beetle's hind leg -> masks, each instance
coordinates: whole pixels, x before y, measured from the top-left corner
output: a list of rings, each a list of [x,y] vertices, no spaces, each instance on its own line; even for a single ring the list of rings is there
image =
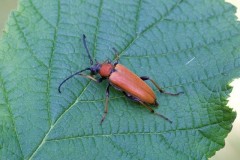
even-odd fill
[[[159,116],[170,123],[172,123],[172,121],[168,118],[161,114],[154,111],[151,107],[147,106],[144,102],[140,101],[138,102],[141,104],[146,108],[152,113],[158,116]]]
[[[128,94],[125,92],[123,92],[126,97],[136,102],[138,102],[144,106],[146,108],[152,113],[157,115],[169,122],[172,123],[172,121],[168,118],[159,113],[156,112],[150,107],[143,102],[141,101],[137,98],[133,96]],[[156,104],[158,105],[157,101]]]
[[[148,80],[150,80],[158,90],[162,93],[167,94],[172,96],[176,96],[183,93],[184,92],[173,93],[167,92],[160,88],[160,86],[153,80],[146,76],[142,76],[140,77],[143,81]]]

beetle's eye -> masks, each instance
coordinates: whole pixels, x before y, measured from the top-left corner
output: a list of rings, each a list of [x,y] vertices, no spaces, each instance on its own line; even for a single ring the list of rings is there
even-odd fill
[[[100,68],[98,66],[95,71],[97,74],[99,72]]]

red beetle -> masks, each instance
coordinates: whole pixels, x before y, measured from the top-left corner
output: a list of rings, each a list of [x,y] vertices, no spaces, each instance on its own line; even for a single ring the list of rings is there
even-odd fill
[[[146,76],[139,77],[134,73],[124,66],[118,63],[118,56],[116,62],[112,64],[110,61],[102,63],[95,62],[97,63],[93,65],[93,61],[86,44],[86,37],[87,36],[83,35],[83,43],[87,53],[90,60],[91,67],[86,68],[71,75],[64,80],[62,82],[59,86],[58,89],[59,93],[61,93],[61,86],[69,79],[76,75],[80,75],[100,83],[103,80],[108,79],[108,85],[106,91],[106,98],[104,114],[101,120],[101,125],[104,120],[107,114],[108,110],[109,90],[110,86],[112,86],[118,90],[122,91],[124,95],[134,101],[137,101],[150,111],[163,118],[169,122],[171,123],[173,122],[166,117],[158,113],[154,112],[154,110],[150,107],[147,105],[158,106],[155,93],[153,91],[148,85],[148,84],[143,81],[148,80],[150,80],[157,88],[160,92],[166,94],[174,96],[176,96],[183,92],[174,93],[170,93],[166,92],[159,87],[155,81]],[[82,72],[86,71],[88,70],[92,73],[89,75],[82,74]],[[92,76],[97,74],[98,74],[102,77],[98,79],[96,79]],[[118,55],[116,50],[115,48],[112,49],[115,51],[116,55]]]

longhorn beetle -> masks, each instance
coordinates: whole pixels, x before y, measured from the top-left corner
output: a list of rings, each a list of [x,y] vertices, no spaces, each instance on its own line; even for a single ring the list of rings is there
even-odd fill
[[[103,122],[108,112],[109,90],[110,86],[112,86],[118,90],[122,91],[125,96],[130,99],[134,101],[138,102],[152,113],[156,114],[172,124],[172,121],[166,117],[159,113],[157,113],[150,107],[147,105],[158,106],[155,93],[154,94],[153,90],[143,81],[150,80],[157,89],[162,93],[167,94],[172,96],[176,96],[184,92],[172,93],[166,92],[158,86],[158,84],[153,80],[146,76],[139,77],[134,73],[124,66],[118,63],[118,58],[119,60],[118,54],[115,48],[112,48],[117,56],[116,62],[112,63],[110,61],[106,61],[102,63],[98,63],[95,59],[96,63],[93,65],[93,60],[89,52],[86,42],[86,37],[83,33],[83,41],[84,47],[88,55],[90,62],[91,66],[77,72],[71,75],[65,79],[61,82],[58,88],[59,93],[61,93],[61,86],[68,80],[76,75],[79,75],[100,83],[104,80],[108,79],[108,85],[106,89],[106,97],[104,113],[101,120],[100,125]],[[91,72],[90,75],[83,74],[82,72],[87,71],[87,70]],[[101,76],[99,79],[95,79],[93,76],[98,74]]]

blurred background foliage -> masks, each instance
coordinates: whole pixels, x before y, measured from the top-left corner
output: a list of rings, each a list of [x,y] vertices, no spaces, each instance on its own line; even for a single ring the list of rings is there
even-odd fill
[[[0,32],[1,30],[0,35],[1,37],[3,33],[3,29],[7,21],[8,16],[12,10],[16,10],[17,6],[18,0],[0,0]]]
[[[229,106],[233,108],[237,113],[237,117],[233,125],[233,128],[231,132],[226,139],[226,143],[224,148],[217,152],[216,151],[216,155],[211,158],[211,160],[227,160],[225,159],[232,160],[239,160],[240,154],[240,115],[240,79],[236,79],[230,84],[234,87],[229,99]],[[5,24],[7,23],[7,19],[9,15],[12,10],[16,10],[18,2],[18,0],[0,0],[0,28],[1,32],[0,33],[0,37],[2,36],[4,29]],[[238,9],[237,13],[235,14],[238,16],[238,20],[240,20],[240,1],[238,0],[225,0],[235,5]]]

